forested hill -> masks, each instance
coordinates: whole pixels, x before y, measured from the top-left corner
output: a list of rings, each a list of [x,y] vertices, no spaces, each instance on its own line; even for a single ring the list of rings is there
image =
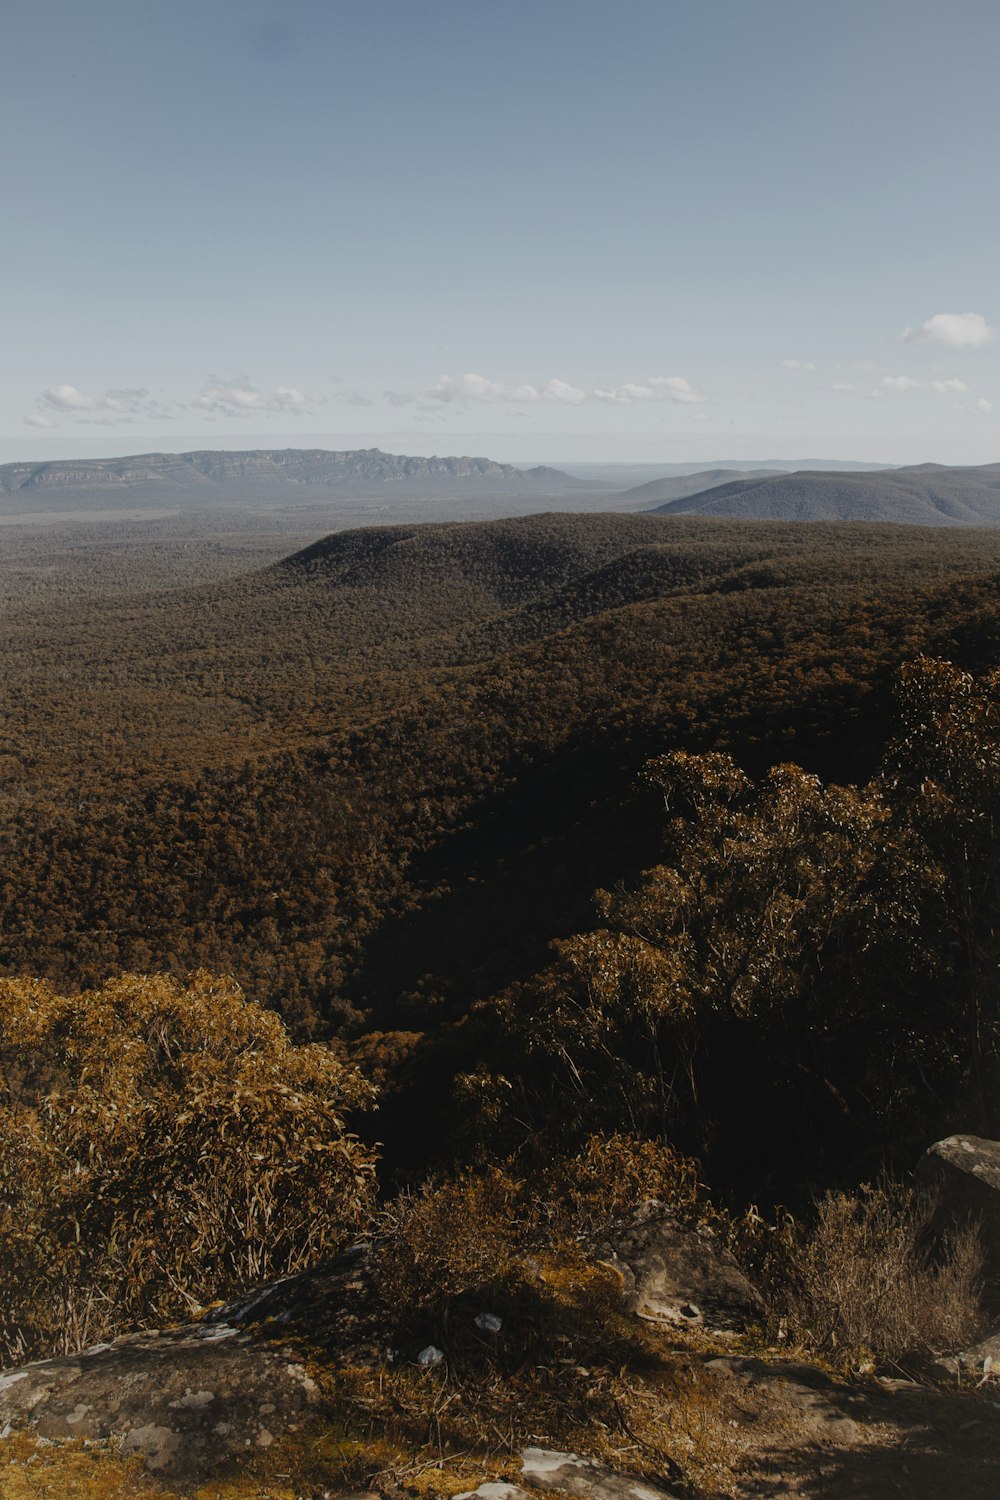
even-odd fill
[[[655,797],[637,781],[645,759],[670,748],[731,748],[752,771],[789,757],[843,779],[868,774],[879,755],[894,664],[924,648],[981,665],[999,659],[993,602],[1000,569],[1000,532],[726,522],[700,518],[547,514],[510,521],[365,529],[332,535],[279,564],[225,583],[106,601],[38,603],[13,593],[0,621],[6,688],[0,711],[0,964],[5,972],[47,974],[74,985],[100,981],[117,970],[185,972],[201,964],[230,973],[301,1026],[427,1026],[541,962],[549,939],[590,925],[593,892],[654,860],[662,827]]]
[[[1000,463],[974,467],[949,467],[927,464],[905,468],[866,473],[799,472],[762,478],[751,476],[704,490],[699,494],[670,499],[654,508],[661,514],[694,514],[736,518],[805,521],[858,521],[933,526],[1000,526]]]

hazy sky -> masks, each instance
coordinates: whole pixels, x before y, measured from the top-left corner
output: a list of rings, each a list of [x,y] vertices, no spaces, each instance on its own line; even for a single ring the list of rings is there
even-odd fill
[[[534,460],[846,457],[891,462],[1000,460],[1000,152],[1000,7],[992,0],[391,0],[17,0],[5,10],[2,128],[6,150],[0,459],[305,443]]]

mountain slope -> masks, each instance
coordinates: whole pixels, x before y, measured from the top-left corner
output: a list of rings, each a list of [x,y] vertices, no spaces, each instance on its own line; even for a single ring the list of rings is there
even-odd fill
[[[725,485],[735,485],[753,482],[774,477],[785,471],[775,469],[760,469],[742,470],[735,468],[720,467],[683,475],[671,475],[629,488],[618,496],[618,500],[633,500],[638,507],[661,505]]]
[[[656,513],[669,515],[690,514],[760,520],[881,522],[928,526],[1000,526],[1000,464],[971,467],[948,467],[929,464],[896,470],[857,474],[810,472],[738,480],[654,507]]]

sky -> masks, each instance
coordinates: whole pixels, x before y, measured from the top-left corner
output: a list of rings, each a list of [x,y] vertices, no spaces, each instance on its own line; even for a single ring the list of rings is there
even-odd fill
[[[1000,127],[1000,7],[992,0],[399,0],[11,0],[4,22],[2,287],[0,461],[224,447],[373,447],[409,453],[479,453],[514,462],[833,458],[892,463],[1000,461]]]

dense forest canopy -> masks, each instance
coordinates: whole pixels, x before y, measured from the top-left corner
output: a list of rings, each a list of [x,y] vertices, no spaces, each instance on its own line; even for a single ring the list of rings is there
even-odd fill
[[[41,597],[13,582],[0,626],[4,659],[0,960],[4,973],[41,975],[70,988],[96,986],[118,971],[183,975],[201,966],[232,975],[258,1000],[278,1008],[298,1035],[341,1036],[366,1050],[375,1071],[395,1070],[381,1129],[425,1068],[475,1074],[475,1025],[454,1039],[478,1004],[545,971],[550,942],[595,928],[594,890],[636,883],[663,858],[663,823],[644,764],[677,753],[726,753],[752,779],[785,760],[838,784],[865,783],[877,769],[893,720],[892,683],[898,666],[923,652],[982,670],[998,660],[994,599],[1000,571],[1000,535],[847,525],[803,526],[647,516],[549,514],[498,522],[371,528],[334,534],[260,570],[177,589]],[[678,1095],[673,1103],[694,1143],[701,1127]]]

